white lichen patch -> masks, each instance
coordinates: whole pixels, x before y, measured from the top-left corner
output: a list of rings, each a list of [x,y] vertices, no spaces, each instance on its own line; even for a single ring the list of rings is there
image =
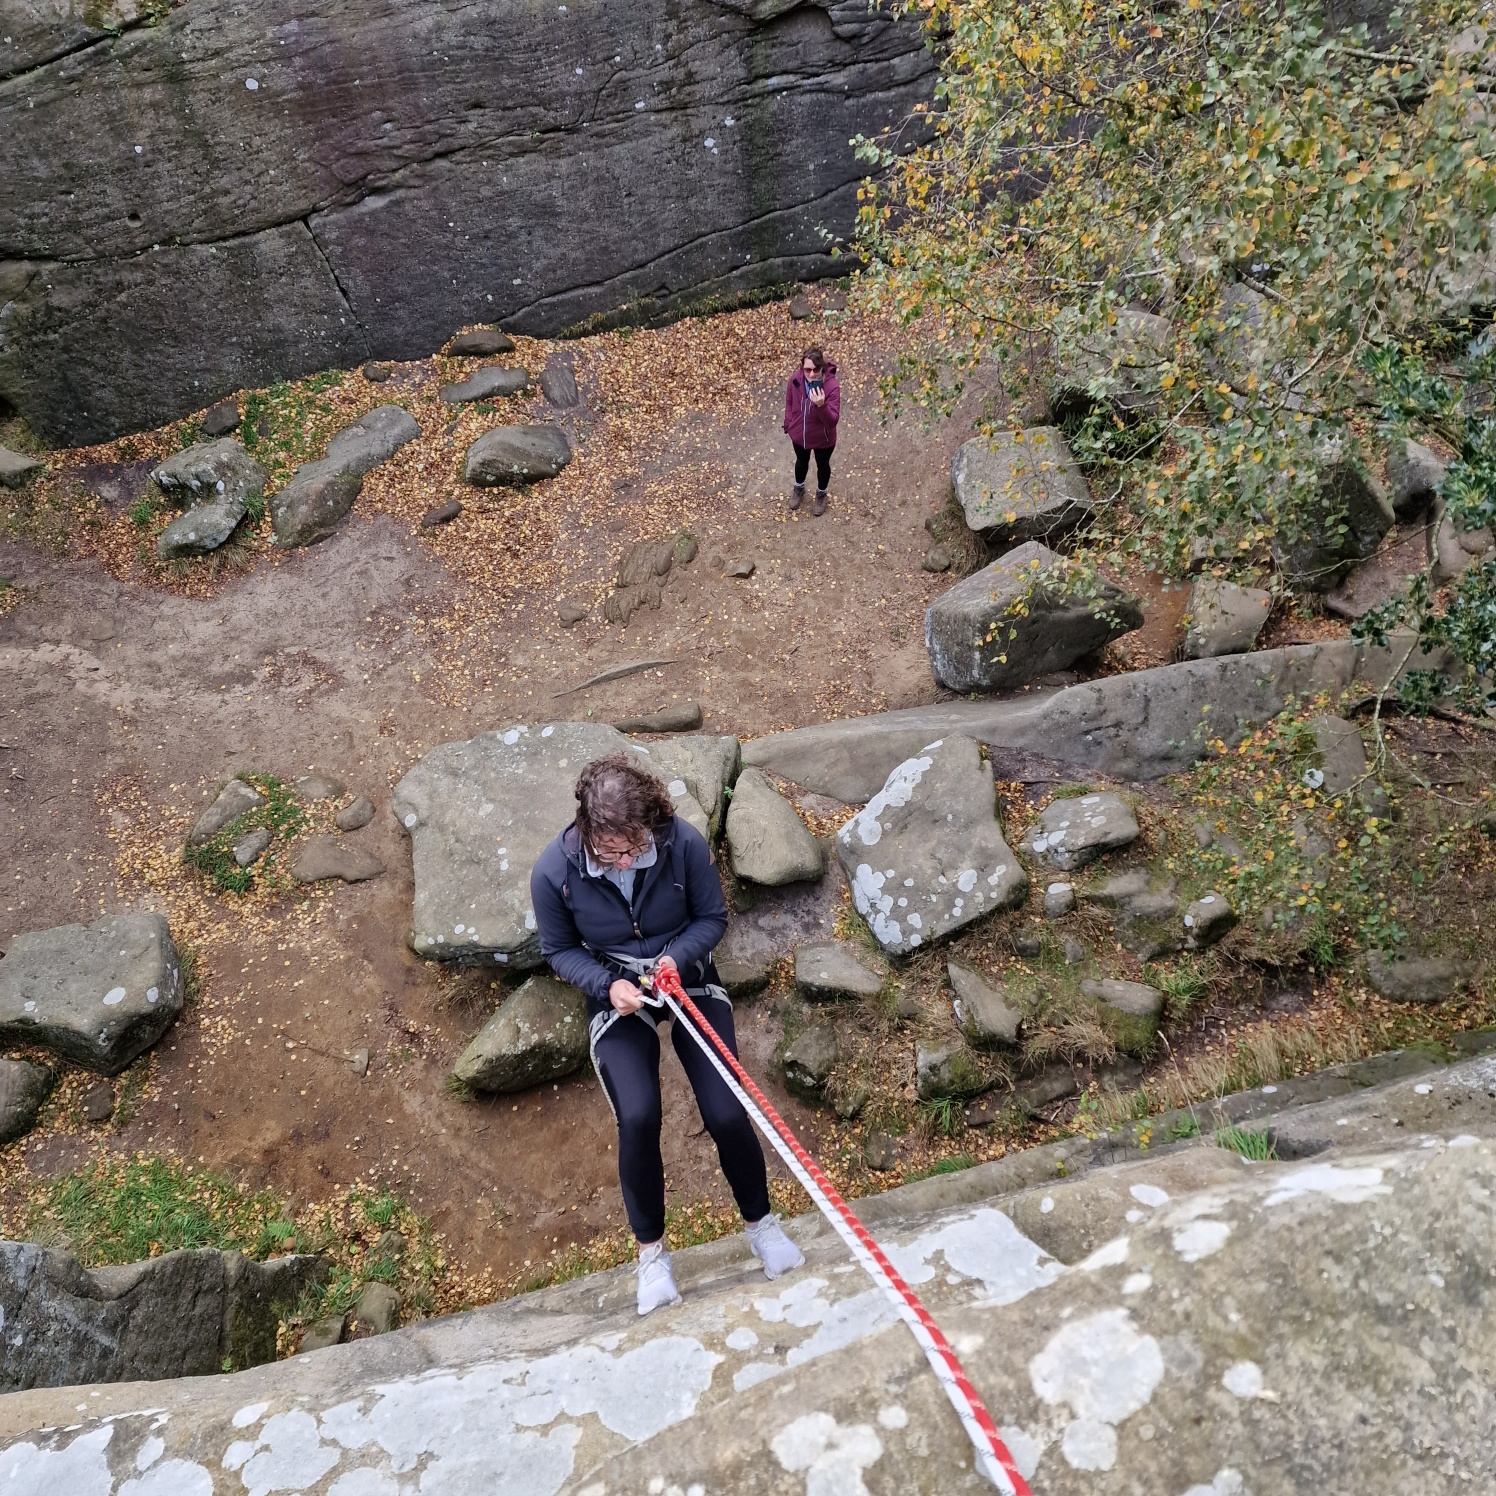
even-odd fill
[[[1129,1240],[1126,1236],[1117,1238],[1097,1249],[1078,1265],[1080,1271],[1093,1272],[1106,1267],[1120,1265],[1126,1262],[1129,1254]]]
[[[1241,1472],[1231,1468],[1224,1468],[1217,1472],[1209,1484],[1197,1484],[1185,1491],[1181,1496],[1252,1496],[1251,1492],[1245,1485]]]
[[[832,1415],[818,1411],[798,1418],[775,1435],[769,1446],[783,1470],[792,1473],[804,1472],[806,1496],[869,1496],[861,1474],[882,1456],[883,1446],[875,1430],[867,1424],[840,1425]]]
[[[903,761],[891,772],[882,789],[853,817],[837,833],[843,843],[850,846],[853,834],[862,846],[871,847],[881,840],[884,829],[879,818],[888,810],[900,807],[908,803],[924,774],[933,765],[933,759],[926,755]]]
[[[1195,1262],[1220,1251],[1225,1245],[1231,1233],[1231,1224],[1225,1221],[1204,1219],[1195,1221],[1174,1230],[1172,1240],[1174,1248],[1185,1262]]]
[[[1357,1204],[1391,1193],[1391,1187],[1383,1183],[1384,1171],[1378,1166],[1343,1167],[1330,1163],[1308,1165],[1280,1178],[1264,1203],[1269,1207],[1309,1195],[1323,1195],[1340,1204]]]
[[[1234,1396],[1246,1400],[1255,1399],[1261,1396],[1264,1388],[1264,1377],[1261,1367],[1252,1361],[1239,1361],[1230,1366],[1222,1376],[1222,1386]]]
[[[1131,1197],[1143,1205],[1153,1208],[1160,1208],[1171,1200],[1169,1194],[1161,1188],[1147,1183],[1139,1183],[1132,1186],[1129,1192]]]
[[[0,1490],[7,1496],[57,1496],[65,1491],[68,1496],[112,1496],[113,1480],[105,1453],[113,1435],[112,1426],[106,1425],[84,1433],[57,1449],[47,1449],[30,1442],[16,1443],[0,1452]]]
[[[890,1259],[909,1283],[916,1284],[929,1281],[936,1273],[929,1260],[939,1252],[951,1271],[982,1282],[985,1300],[996,1305],[1010,1304],[1057,1280],[1064,1267],[1018,1230],[1009,1217],[998,1210],[984,1208],[923,1235],[905,1245],[886,1248]]]

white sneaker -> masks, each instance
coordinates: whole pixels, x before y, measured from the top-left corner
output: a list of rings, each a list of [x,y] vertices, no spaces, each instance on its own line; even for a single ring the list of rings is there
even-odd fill
[[[673,1278],[669,1254],[660,1243],[641,1249],[637,1269],[637,1299],[638,1315],[643,1316],[660,1307],[679,1304],[682,1299]]]
[[[801,1251],[787,1236],[776,1218],[771,1214],[760,1221],[745,1225],[745,1232],[752,1252],[763,1264],[766,1277],[772,1281],[804,1264],[805,1259]]]

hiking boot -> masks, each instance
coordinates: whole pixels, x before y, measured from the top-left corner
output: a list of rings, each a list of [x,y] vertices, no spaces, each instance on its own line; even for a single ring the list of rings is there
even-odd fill
[[[776,1218],[771,1214],[760,1221],[745,1225],[745,1232],[752,1252],[763,1264],[766,1278],[774,1280],[802,1265],[805,1260],[799,1248],[788,1238]]]
[[[640,1251],[637,1269],[637,1306],[640,1317],[660,1307],[679,1304],[681,1297],[673,1278],[669,1254],[659,1242]]]
[[[803,505],[806,495],[806,486],[802,483],[796,483],[793,487],[788,506],[790,512],[796,511]]]
[[[828,501],[828,489],[818,489],[813,503],[812,512],[813,517],[819,517],[824,514]]]

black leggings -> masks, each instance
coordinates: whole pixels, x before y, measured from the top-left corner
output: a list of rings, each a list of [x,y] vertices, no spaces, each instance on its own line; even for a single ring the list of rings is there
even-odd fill
[[[833,448],[813,449],[804,448],[797,443],[792,443],[796,455],[795,470],[795,481],[797,485],[803,485],[807,477],[811,455],[815,458],[818,488],[823,491],[829,489],[830,465]]]
[[[640,1243],[657,1242],[665,1231],[665,1188],[660,1143],[662,1108],[659,1074],[660,1044],[654,1019],[644,1013],[617,1018],[594,1046],[594,1061],[617,1118],[619,1142],[619,1177],[630,1226]],[[716,1144],[721,1166],[745,1222],[758,1221],[770,1213],[765,1162],[752,1121],[679,1019],[674,1023],[673,1044],[693,1090],[703,1122]],[[695,1001],[735,1055],[737,1051],[731,1004],[721,998],[701,997]]]

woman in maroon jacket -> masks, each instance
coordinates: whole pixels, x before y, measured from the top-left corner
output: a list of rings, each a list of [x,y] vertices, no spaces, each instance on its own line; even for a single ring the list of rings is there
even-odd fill
[[[835,446],[840,412],[840,392],[835,363],[826,360],[821,349],[812,347],[802,354],[800,370],[788,381],[783,429],[790,437],[795,451],[795,483],[789,503],[790,511],[798,510],[805,499],[807,474],[812,453],[816,463],[818,484],[812,514],[818,518],[825,512],[828,496],[831,453]]]

